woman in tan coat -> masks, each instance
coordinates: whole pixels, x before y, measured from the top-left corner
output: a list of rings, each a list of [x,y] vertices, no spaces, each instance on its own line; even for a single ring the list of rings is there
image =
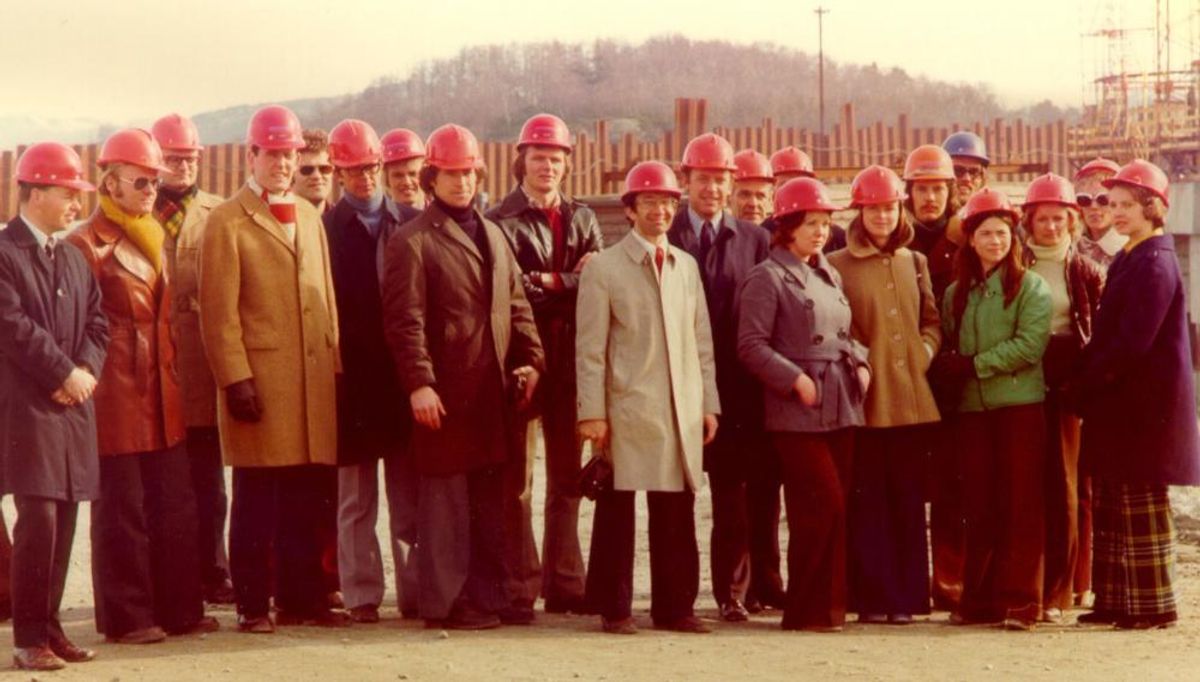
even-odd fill
[[[860,209],[849,228],[847,247],[830,255],[829,260],[842,275],[853,315],[852,335],[869,348],[874,379],[866,398],[866,426],[857,433],[850,517],[851,592],[860,622],[908,624],[914,614],[929,613],[928,548],[925,529],[924,490],[925,461],[929,437],[926,425],[940,418],[925,372],[942,339],[926,256],[906,248],[915,231],[905,207],[902,181],[890,169],[872,165],[859,173],[852,186],[853,207]]]
[[[744,365],[764,384],[765,425],[780,460],[790,527],[788,545],[788,586],[782,628],[792,630],[835,631],[843,627],[846,610],[846,505],[853,451],[853,428],[863,424],[863,397],[871,381],[865,350],[850,334],[851,308],[842,290],[842,279],[820,252],[830,233],[831,211],[836,210],[822,184],[811,178],[796,178],[785,183],[774,196],[776,225],[769,258],[751,270],[739,295],[738,354]]]

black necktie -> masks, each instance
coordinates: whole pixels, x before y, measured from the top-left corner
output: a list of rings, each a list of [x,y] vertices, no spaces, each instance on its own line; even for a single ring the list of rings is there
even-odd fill
[[[45,250],[47,255],[52,262],[55,256],[54,252],[56,241],[54,237],[49,237],[45,245]]]
[[[712,246],[714,234],[714,229],[711,222],[707,221],[702,224],[700,243],[700,259],[702,264],[707,260],[707,256]]]

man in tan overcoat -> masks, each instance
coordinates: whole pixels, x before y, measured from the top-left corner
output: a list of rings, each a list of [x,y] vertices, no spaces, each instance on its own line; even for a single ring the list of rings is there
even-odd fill
[[[296,150],[303,146],[298,118],[283,106],[267,106],[255,113],[249,125],[247,163],[251,173],[244,188],[211,212],[203,237],[200,261],[200,323],[205,348],[218,389],[217,418],[225,462],[234,468],[230,545],[231,570],[237,601],[239,631],[274,632],[269,614],[271,556],[274,550],[275,594],[279,624],[345,625],[349,616],[328,609],[322,584],[317,534],[322,482],[330,477],[336,460],[336,418],[335,373],[339,370],[337,316],[325,233],[317,210],[288,191],[296,165]]]
[[[587,582],[589,604],[601,615],[605,632],[631,635],[638,630],[631,615],[634,559],[634,493],[647,490],[652,582],[651,615],[656,628],[698,633],[711,631],[692,611],[699,586],[699,559],[694,520],[695,494],[702,479],[703,447],[715,438],[720,409],[711,331],[705,294],[698,266],[687,252],[670,244],[667,236],[681,193],[672,169],[654,161],[636,164],[626,177],[626,193],[621,197],[633,228],[619,244],[594,256],[582,270],[577,305],[576,366],[579,431],[613,466],[613,487],[597,498]]]

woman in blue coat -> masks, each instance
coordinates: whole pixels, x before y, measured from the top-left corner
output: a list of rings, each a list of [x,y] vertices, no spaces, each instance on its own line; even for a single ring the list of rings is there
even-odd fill
[[[1133,630],[1166,627],[1178,620],[1173,585],[1175,536],[1167,486],[1200,484],[1200,449],[1184,287],[1171,236],[1164,233],[1168,180],[1163,171],[1146,161],[1135,160],[1103,183],[1109,189],[1115,229],[1130,240],[1110,266],[1091,341],[1084,350],[1073,392],[1083,424],[1081,457],[1093,476],[1094,551],[1093,586],[1096,596],[1094,611],[1080,616],[1079,621]]]

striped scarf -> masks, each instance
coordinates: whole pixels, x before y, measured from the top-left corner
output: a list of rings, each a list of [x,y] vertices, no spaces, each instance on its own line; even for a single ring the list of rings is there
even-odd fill
[[[270,193],[256,182],[253,177],[249,177],[247,182],[252,191],[267,204],[272,214],[284,229],[285,233],[290,241],[295,242],[296,216],[295,195],[290,192],[286,192],[279,194]]]

